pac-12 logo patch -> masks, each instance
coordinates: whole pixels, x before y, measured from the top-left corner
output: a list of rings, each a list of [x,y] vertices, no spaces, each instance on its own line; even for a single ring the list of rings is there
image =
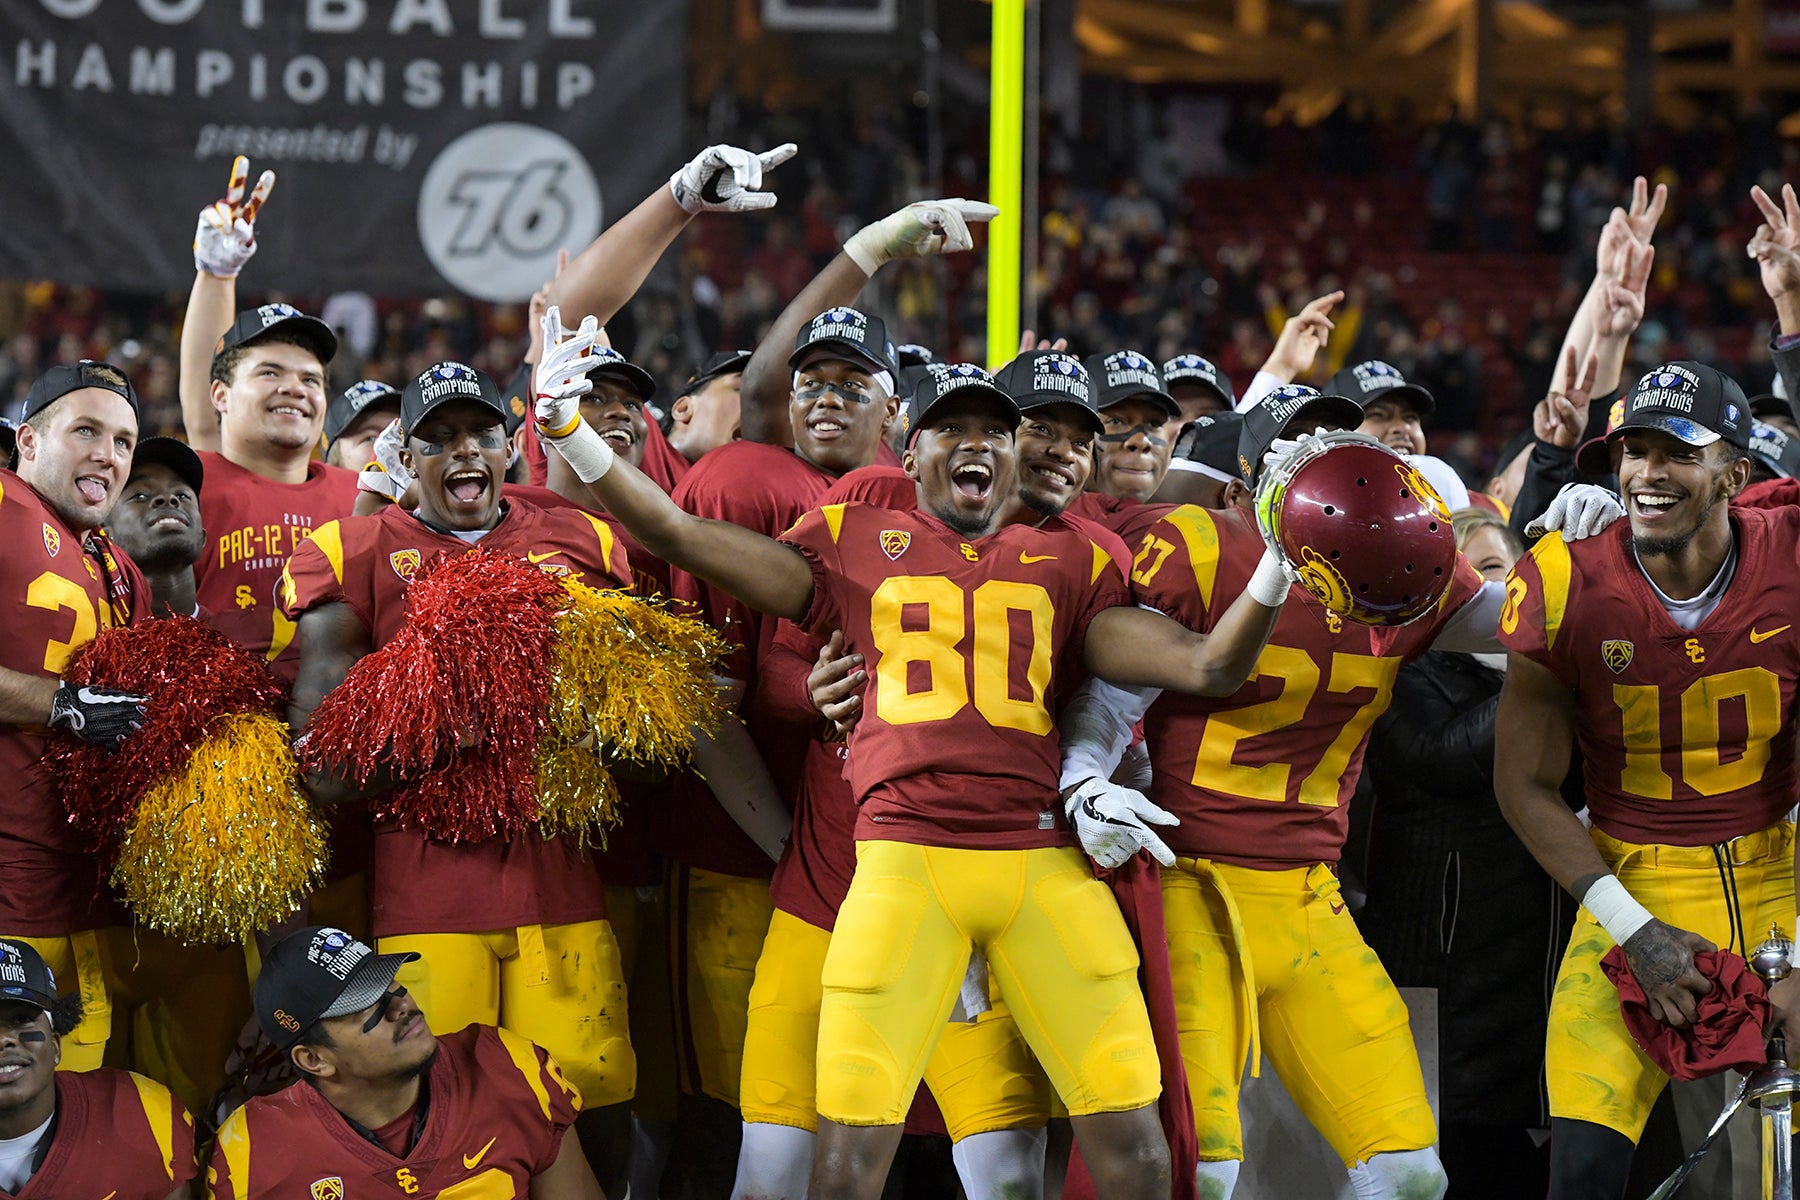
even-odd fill
[[[44,544],[49,555],[53,557],[58,555],[60,548],[60,536],[57,530],[45,522],[42,529]]]
[[[1617,639],[1603,641],[1601,647],[1603,661],[1615,674],[1622,673],[1629,665],[1634,655],[1634,646],[1632,641]]]
[[[343,1200],[345,1193],[342,1178],[337,1176],[331,1176],[318,1179],[312,1182],[310,1189],[313,1200]]]
[[[880,546],[884,553],[892,560],[897,560],[908,548],[910,544],[910,532],[902,530],[889,530],[880,531]]]
[[[406,549],[393,552],[389,555],[390,566],[400,579],[410,582],[420,565],[421,555],[417,549]]]

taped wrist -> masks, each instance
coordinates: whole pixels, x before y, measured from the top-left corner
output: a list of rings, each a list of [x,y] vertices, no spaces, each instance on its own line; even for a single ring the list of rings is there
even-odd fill
[[[1653,915],[1633,898],[1617,877],[1608,873],[1592,884],[1581,899],[1581,903],[1618,945],[1622,945],[1645,925],[1654,919]]]
[[[569,464],[583,483],[592,483],[603,477],[612,467],[615,455],[603,438],[584,422],[577,418],[575,429],[566,435],[557,437],[546,434],[546,438]]]
[[[868,226],[853,236],[844,244],[844,251],[866,275],[873,276],[887,259],[877,250],[878,240],[875,226]]]
[[[1272,549],[1266,548],[1245,590],[1257,603],[1270,608],[1280,607],[1284,602],[1288,593],[1290,583],[1285,570]]]

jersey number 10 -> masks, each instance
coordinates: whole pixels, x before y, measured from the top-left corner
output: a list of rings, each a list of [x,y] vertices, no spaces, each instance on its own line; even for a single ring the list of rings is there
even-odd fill
[[[1770,758],[1770,741],[1780,729],[1782,702],[1780,678],[1765,668],[1751,667],[1700,677],[1682,691],[1679,698],[1681,731],[1681,777],[1686,786],[1701,795],[1714,796],[1751,786],[1760,781]],[[1621,790],[1651,799],[1672,799],[1673,781],[1663,766],[1661,689],[1654,685],[1613,685],[1613,697],[1621,716],[1625,762],[1620,783]],[[1723,749],[1721,710],[1726,701],[1742,698],[1746,730],[1741,756],[1726,762]]]

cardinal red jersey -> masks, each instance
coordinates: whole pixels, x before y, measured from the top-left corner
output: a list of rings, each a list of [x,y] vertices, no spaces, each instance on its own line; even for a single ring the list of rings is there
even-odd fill
[[[694,515],[727,521],[774,538],[794,523],[833,482],[833,477],[785,448],[738,440],[707,453],[673,493],[675,504]],[[773,868],[767,856],[719,806],[704,782],[690,773],[675,778],[667,834],[656,847],[669,859],[706,870],[746,877],[767,877]],[[776,622],[678,568],[670,578],[675,598],[694,605],[700,616],[721,633],[731,648],[724,673],[745,682],[748,698],[756,695],[756,664],[772,643]],[[796,788],[808,737],[787,722],[766,717],[751,699],[741,712],[781,794],[791,796]]]
[[[1506,647],[1539,662],[1576,693],[1576,739],[1581,752],[1589,813],[1594,825],[1621,841],[1692,846],[1720,843],[1779,822],[1795,802],[1795,704],[1800,652],[1794,585],[1800,574],[1800,508],[1731,509],[1739,559],[1718,607],[1692,632],[1679,628],[1656,597],[1631,548],[1629,522],[1621,521],[1593,538],[1569,545],[1554,535],[1543,539],[1513,570],[1499,628]]]
[[[850,504],[811,511],[781,539],[805,553],[814,573],[813,601],[800,627],[819,636],[842,629],[847,649],[862,654],[872,682],[850,745],[850,782],[860,805],[857,837],[966,848],[1018,849],[1075,844],[1056,801],[1060,748],[1053,716],[1059,696],[1079,681],[1086,628],[1096,613],[1129,600],[1119,563],[1096,542],[1058,517],[1036,527],[1013,525],[973,543],[932,516]]]
[[[56,1071],[56,1123],[51,1147],[41,1166],[14,1196],[19,1200],[162,1200],[197,1176],[192,1117],[164,1085],[128,1071],[103,1068],[85,1072]]]
[[[149,616],[149,590],[137,568],[99,532],[76,532],[20,476],[0,469],[0,591],[10,615],[0,647],[0,667],[39,678],[59,678],[71,654],[103,628],[126,625]],[[48,781],[36,771],[49,732],[41,726],[0,724],[0,796],[4,797],[6,820],[0,823],[0,929],[13,936],[58,936],[107,924],[112,909],[103,901],[95,860],[84,851]]]
[[[427,1114],[414,1146],[400,1157],[365,1138],[309,1084],[302,1080],[275,1094],[254,1098],[233,1114],[222,1127],[208,1167],[208,1200],[480,1200],[531,1195],[531,1180],[555,1163],[565,1135],[582,1109],[582,1098],[545,1051],[516,1033],[482,1024],[437,1037],[437,1054],[426,1077]]]
[[[1127,497],[1117,497],[1097,492],[1087,491],[1078,495],[1070,504],[1064,515],[1093,523],[1116,532],[1128,521],[1132,520],[1145,506],[1140,501]]]
[[[306,481],[296,485],[272,481],[233,463],[219,453],[201,451],[206,480],[200,496],[201,519],[209,540],[195,568],[198,603],[213,614],[212,624],[238,645],[266,661],[284,683],[292,685],[299,668],[298,646],[294,645],[294,625],[280,610],[277,586],[288,557],[315,527],[353,513],[358,473],[314,461],[308,464]]]
[[[505,484],[502,489],[503,498],[523,500],[541,509],[573,509],[588,513],[605,523],[613,532],[615,538],[624,551],[631,570],[633,594],[644,596],[670,596],[670,567],[666,562],[651,555],[611,512],[583,505],[545,487]]]
[[[559,839],[543,839],[534,832],[472,845],[440,843],[391,822],[376,822],[371,897],[372,928],[376,937],[442,932],[474,932],[536,924],[550,925],[597,919],[605,914],[603,895],[591,857]],[[344,603],[370,632],[372,648],[384,646],[401,628],[407,613],[406,594],[413,574],[442,555],[469,553],[474,547],[450,534],[439,533],[392,505],[380,514],[325,523],[293,553],[283,587],[284,610],[296,621],[304,612],[328,603]],[[523,501],[507,500],[500,524],[476,544],[491,552],[514,555],[550,571],[567,572],[593,586],[628,586],[631,571],[610,525],[579,509],[544,510]]]
[[[1154,771],[1153,800],[1181,818],[1181,825],[1159,832],[1174,852],[1269,870],[1338,860],[1348,828],[1348,799],[1359,777],[1370,727],[1388,707],[1400,665],[1426,651],[1450,617],[1481,588],[1482,578],[1460,557],[1454,579],[1436,610],[1403,627],[1376,628],[1338,619],[1299,587],[1292,590],[1251,678],[1229,698],[1206,698],[1165,690],[1150,708],[1143,723]],[[1215,511],[1188,505],[1170,511],[1140,534],[1132,564],[1133,593],[1138,602],[1163,612],[1195,632],[1206,633],[1246,586],[1264,553],[1264,543],[1245,509]]]

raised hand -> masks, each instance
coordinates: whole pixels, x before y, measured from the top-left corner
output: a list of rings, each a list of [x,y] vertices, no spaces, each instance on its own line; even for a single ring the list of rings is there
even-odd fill
[[[1747,246],[1747,255],[1758,262],[1762,282],[1766,292],[1779,308],[1800,296],[1800,203],[1792,184],[1783,185],[1780,207],[1761,187],[1752,187],[1751,196],[1764,217]],[[1795,332],[1789,325],[1784,316],[1782,332]]]
[[[845,243],[845,252],[866,274],[873,275],[880,266],[897,258],[929,256],[973,249],[973,240],[968,227],[970,221],[985,222],[998,215],[999,209],[987,203],[958,198],[915,202],[861,229]]]
[[[580,397],[591,391],[593,384],[587,373],[594,366],[593,353],[599,328],[597,319],[591,315],[584,318],[576,331],[569,331],[561,322],[559,306],[550,305],[541,319],[542,354],[533,374],[534,416],[540,432],[552,441],[569,436],[580,424]]]
[[[1571,346],[1567,350],[1548,394],[1533,410],[1533,430],[1537,439],[1565,449],[1576,449],[1587,426],[1591,394],[1599,369],[1598,354],[1591,349],[1584,363],[1578,364],[1577,350]]]
[[[413,478],[400,459],[400,451],[404,443],[400,421],[396,418],[388,423],[377,437],[371,448],[372,460],[362,468],[358,478],[358,489],[382,496],[394,503],[398,503],[412,484]]]
[[[1018,353],[1023,354],[1034,350],[1064,352],[1068,350],[1068,342],[1065,336],[1053,339],[1039,338],[1034,331],[1027,329],[1022,331]]]
[[[1622,340],[1630,337],[1642,322],[1645,312],[1647,288],[1655,255],[1655,246],[1633,242],[1625,248],[1621,257],[1619,276],[1606,280],[1602,285],[1594,323],[1595,336],[1603,339]]]
[[[764,173],[792,158],[797,151],[796,144],[787,143],[761,153],[723,144],[709,146],[670,177],[671,193],[677,204],[690,214],[705,212],[737,212],[769,209],[777,203],[775,193],[762,190]]]
[[[235,278],[256,251],[254,227],[257,214],[272,189],[275,178],[273,170],[264,170],[246,200],[245,194],[249,165],[247,157],[239,156],[234,159],[225,196],[202,210],[198,219],[193,248],[196,270],[221,278]]]
[[[1311,301],[1286,322],[1262,370],[1287,384],[1310,372],[1319,350],[1323,348],[1334,326],[1328,315],[1334,306],[1343,300],[1345,293],[1339,290]]]

